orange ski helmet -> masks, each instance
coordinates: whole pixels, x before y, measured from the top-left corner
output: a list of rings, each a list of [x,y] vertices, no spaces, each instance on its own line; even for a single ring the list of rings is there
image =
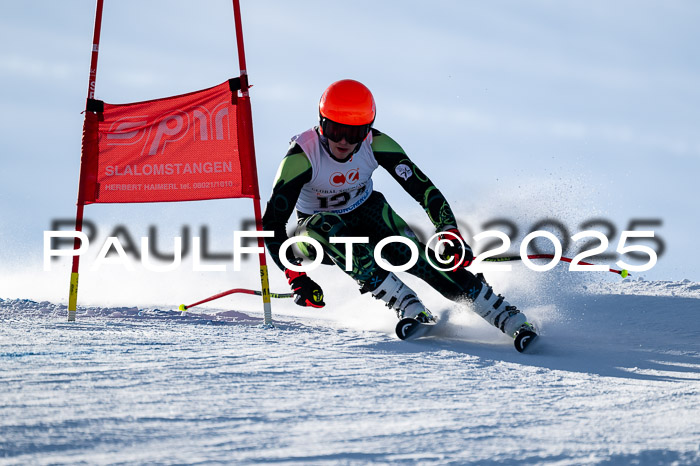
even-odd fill
[[[332,140],[339,141],[344,137],[350,143],[360,142],[366,137],[375,119],[376,113],[376,106],[371,91],[361,83],[355,80],[345,79],[333,83],[324,91],[319,104],[319,115],[322,134]]]

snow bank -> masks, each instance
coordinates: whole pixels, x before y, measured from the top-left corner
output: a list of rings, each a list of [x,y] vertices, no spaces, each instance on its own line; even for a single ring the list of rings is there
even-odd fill
[[[2,331],[0,347],[0,464],[111,463],[165,463],[398,464],[698,464],[700,457],[700,284],[689,282],[605,282],[583,287],[555,275],[537,285],[517,274],[500,284],[542,325],[543,336],[529,354],[516,353],[510,340],[462,307],[427,297],[443,317],[438,337],[403,343],[394,337],[392,313],[359,295],[337,292],[326,311],[308,311],[278,300],[274,328],[263,328],[261,312],[222,307],[244,298],[219,302],[222,308],[195,309],[183,315],[173,307],[81,307],[76,323],[67,323],[65,305],[24,299],[0,300]]]

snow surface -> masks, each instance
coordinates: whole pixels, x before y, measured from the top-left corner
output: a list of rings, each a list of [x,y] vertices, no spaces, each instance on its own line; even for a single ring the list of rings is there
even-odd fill
[[[402,343],[393,334],[394,316],[368,298],[354,295],[355,313],[347,307],[308,312],[286,301],[275,301],[275,328],[263,328],[255,297],[237,295],[216,303],[220,308],[196,308],[182,316],[174,304],[157,308],[81,307],[76,323],[67,323],[65,305],[21,299],[0,300],[0,464],[152,463],[405,464],[700,464],[700,283],[691,282],[649,282],[641,279],[583,285],[552,280],[551,275],[529,291],[515,281],[508,293],[542,329],[542,337],[529,354],[517,354],[510,340],[459,305],[438,306],[441,320],[437,337]],[[546,286],[556,287],[560,292],[545,294]]]

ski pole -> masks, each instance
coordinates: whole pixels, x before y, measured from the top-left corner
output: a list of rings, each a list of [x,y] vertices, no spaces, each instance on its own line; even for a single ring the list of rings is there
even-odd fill
[[[263,292],[255,290],[238,288],[228,290],[209,297],[189,305],[181,304],[178,309],[183,312],[184,312],[193,307],[230,295],[236,293],[240,293],[261,296]],[[293,293],[270,293],[270,298],[290,298],[294,296]]]
[[[505,257],[499,257],[487,258],[482,261],[486,262],[498,262],[513,261],[522,260],[522,256],[507,256]],[[527,258],[530,259],[553,259],[555,255],[549,254],[537,254],[535,255],[528,255]],[[622,278],[625,278],[629,276],[628,270],[624,269],[620,270],[609,268],[609,272],[615,273],[621,275]],[[559,261],[571,263],[573,259],[565,257],[561,257]],[[587,262],[579,261],[578,263],[582,265],[595,265]]]

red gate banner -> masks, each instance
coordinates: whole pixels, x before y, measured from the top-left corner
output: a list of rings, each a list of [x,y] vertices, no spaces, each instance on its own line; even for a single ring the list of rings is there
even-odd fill
[[[235,79],[205,90],[167,98],[136,103],[115,105],[93,100],[88,105],[85,122],[83,140],[81,195],[83,203],[126,203],[183,201],[226,198],[257,197],[257,178],[245,135],[239,135],[241,112],[237,111],[239,80]]]

